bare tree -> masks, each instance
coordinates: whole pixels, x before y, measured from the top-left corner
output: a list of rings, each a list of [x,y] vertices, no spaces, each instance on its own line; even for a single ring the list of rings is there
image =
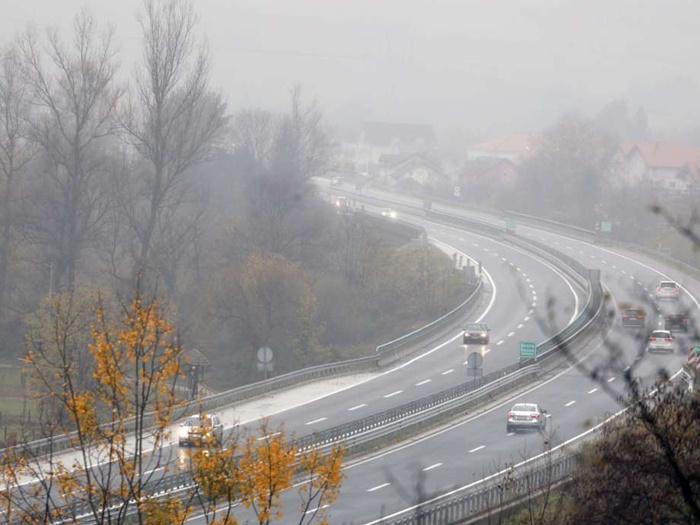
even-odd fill
[[[0,57],[0,319],[2,319],[6,306],[6,299],[8,291],[8,278],[9,266],[13,256],[17,240],[16,235],[17,200],[22,182],[21,178],[33,156],[34,150],[31,143],[27,140],[27,122],[30,112],[30,101],[21,71],[20,55],[15,47],[7,47]]]
[[[153,266],[152,253],[160,243],[158,239],[171,235],[166,231],[169,225],[164,216],[187,200],[186,172],[194,166],[206,160],[226,122],[225,104],[220,96],[210,90],[208,80],[210,57],[206,43],[195,34],[197,19],[191,3],[183,0],[146,0],[144,4],[145,11],[140,21],[143,33],[143,64],[137,72],[135,92],[127,111],[121,118],[125,139],[134,147],[137,157],[142,161],[129,192],[123,199],[130,226],[138,240],[138,248],[134,256],[133,274],[141,274]]]
[[[98,32],[97,22],[87,10],[83,10],[74,18],[73,37],[69,44],[64,42],[56,29],[47,30],[45,43],[41,42],[34,31],[29,30],[20,41],[25,77],[38,110],[31,122],[31,137],[40,147],[45,159],[45,167],[40,185],[44,199],[42,209],[48,216],[38,217],[38,229],[43,230],[46,241],[54,248],[56,263],[55,282],[73,288],[76,278],[76,268],[82,251],[93,237],[101,224],[107,208],[105,177],[105,147],[114,131],[113,118],[121,93],[115,82],[115,76],[118,69],[113,28]]]
[[[314,199],[315,188],[310,179],[326,170],[329,157],[329,143],[323,120],[323,113],[315,102],[303,104],[300,87],[296,86],[291,91],[290,110],[278,119],[265,112],[243,112],[235,118],[233,130],[234,149],[247,173],[247,216],[252,238],[258,248],[290,256],[296,259],[300,258],[300,250],[318,243],[329,219]]]

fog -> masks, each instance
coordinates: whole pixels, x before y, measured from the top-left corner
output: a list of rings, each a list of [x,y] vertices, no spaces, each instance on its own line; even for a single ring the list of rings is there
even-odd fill
[[[214,55],[212,81],[226,94],[231,108],[256,106],[278,109],[288,100],[288,87],[297,82],[320,101],[330,119],[339,125],[365,120],[419,122],[462,127],[481,134],[538,129],[551,124],[565,111],[595,112],[612,99],[625,98],[631,107],[644,106],[653,129],[672,132],[693,127],[700,116],[700,100],[697,96],[700,72],[695,66],[700,37],[697,27],[700,3],[694,0],[531,0],[404,1],[268,0],[197,0],[195,4]],[[101,20],[114,23],[122,48],[122,64],[129,74],[138,54],[139,34],[136,15],[142,3],[138,0],[61,0],[25,0],[19,3],[5,0],[0,21],[0,34],[5,42],[28,22],[66,27],[81,5],[88,5]]]

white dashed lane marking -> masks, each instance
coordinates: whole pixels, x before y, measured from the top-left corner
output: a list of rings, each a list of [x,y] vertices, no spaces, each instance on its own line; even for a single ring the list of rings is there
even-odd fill
[[[523,324],[520,324],[516,327],[519,329],[523,327]]]
[[[429,471],[438,467],[442,465],[442,463],[437,463],[430,466],[423,468],[422,470],[425,472]]]
[[[431,379],[427,379],[415,384],[415,386],[421,386],[430,382],[431,382]]]
[[[565,404],[565,407],[568,407],[576,403],[576,401],[574,400],[571,401]]]
[[[446,375],[451,373],[454,372],[454,369],[450,369],[445,371],[440,375]]]
[[[496,344],[497,346],[503,344],[504,341],[502,339],[500,342],[499,340]]]
[[[510,332],[507,336],[507,337],[511,337],[516,334],[514,332]]]
[[[612,377],[608,379],[607,382],[609,383],[615,380],[616,378],[614,377]]]
[[[330,504],[325,504],[320,507],[306,511],[305,514],[306,515],[317,512],[317,511],[322,510],[330,506],[328,505]]]
[[[391,484],[387,482],[377,486],[367,489],[367,492],[372,492],[381,489],[390,485]]]
[[[323,418],[318,418],[318,419],[307,422],[306,425],[311,425],[327,420],[327,417],[321,417]]]
[[[529,319],[529,316],[526,316],[524,319],[524,321],[529,321],[530,317]]]
[[[384,395],[384,398],[389,398],[399,394],[403,392],[403,390],[398,390],[396,391],[386,395]]]
[[[480,450],[485,448],[485,446],[483,445],[478,447],[477,447],[471,450],[469,450],[469,453],[472,453]]]
[[[357,405],[348,409],[348,411],[353,411],[364,407],[368,405],[366,404],[359,404],[361,405]]]
[[[588,394],[592,394],[596,392],[599,389],[595,388],[591,389],[593,390],[588,391]]]

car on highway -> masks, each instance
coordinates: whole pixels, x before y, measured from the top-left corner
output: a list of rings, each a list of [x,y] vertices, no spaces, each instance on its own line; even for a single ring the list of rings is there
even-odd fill
[[[680,294],[680,287],[676,282],[667,280],[660,281],[655,290],[654,295],[657,301],[669,300],[674,301],[678,299]]]
[[[644,310],[640,308],[628,308],[623,311],[621,315],[621,323],[623,327],[638,328],[644,328],[646,325],[646,314]]]
[[[471,323],[473,324],[468,324],[464,327],[463,336],[463,344],[488,344],[490,339],[490,330],[487,324],[483,323]]]
[[[647,352],[660,352],[673,353],[675,346],[674,339],[670,331],[666,330],[653,330],[650,335],[647,346]]]
[[[384,217],[392,219],[396,219],[398,215],[396,211],[390,208],[383,208],[380,213],[382,217]]]
[[[221,445],[223,441],[223,424],[219,415],[215,414],[198,414],[188,417],[181,425],[179,431],[178,442],[180,446],[211,446]]]
[[[518,430],[525,430],[530,429],[542,431],[546,428],[547,411],[542,409],[539,405],[532,403],[515,403],[507,414],[507,424],[506,428],[508,433],[514,432]]]
[[[673,332],[688,332],[688,316],[684,314],[676,313],[670,315],[665,316],[664,329]]]

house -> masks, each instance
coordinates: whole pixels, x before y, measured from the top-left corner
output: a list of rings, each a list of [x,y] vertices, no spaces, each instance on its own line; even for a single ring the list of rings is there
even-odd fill
[[[641,184],[646,184],[669,193],[684,193],[692,186],[697,185],[700,173],[700,148],[673,143],[655,141],[657,142],[631,142],[621,143],[619,159],[620,170],[618,174],[620,185]]]
[[[429,154],[420,152],[401,155],[385,155],[380,158],[379,181],[391,186],[416,187],[424,187],[437,188],[452,184],[449,176],[445,173],[439,160]]]
[[[483,156],[465,162],[458,175],[458,184],[460,188],[462,197],[468,200],[481,199],[488,200],[496,196],[499,192],[511,190],[515,187],[517,176],[517,167],[510,159],[501,157],[489,157]]]
[[[484,157],[507,159],[517,166],[530,156],[537,147],[540,137],[539,135],[528,133],[515,133],[506,135],[484,142],[471,145],[468,149],[467,154],[467,160],[473,160]]]
[[[402,155],[430,151],[435,147],[436,141],[434,129],[431,125],[422,124],[372,122],[365,122],[360,128],[352,141],[345,140],[342,148],[344,157],[353,159],[355,170],[359,173],[375,174],[380,162],[381,155]]]

